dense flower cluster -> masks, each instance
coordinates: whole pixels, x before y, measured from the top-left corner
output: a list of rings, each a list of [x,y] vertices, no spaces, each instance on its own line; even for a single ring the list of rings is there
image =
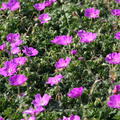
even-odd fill
[[[32,116],[27,119],[30,120],[36,120],[36,116],[40,113],[44,111],[45,111],[45,107],[44,109],[43,106],[46,106],[49,102],[51,98],[51,96],[47,94],[44,94],[43,97],[39,94],[37,94],[36,93],[35,98],[32,102],[32,103],[34,106],[34,108],[30,107],[29,109],[24,111],[23,114],[28,114]],[[21,119],[24,120],[26,119]]]
[[[9,33],[6,38],[8,43],[10,46],[10,50],[6,43],[1,44],[0,47],[0,51],[4,51],[8,52],[9,55],[14,55],[18,56],[10,60],[3,63],[3,67],[0,68],[0,75],[4,76],[5,77],[9,77],[8,81],[10,85],[15,86],[20,86],[24,84],[29,79],[23,74],[18,74],[19,68],[26,63],[29,57],[38,55],[38,50],[32,47],[26,46],[20,46],[23,44],[23,40],[21,40],[21,37],[19,33]],[[41,94],[36,94],[34,99],[31,104],[33,104],[27,110],[23,111],[23,114],[25,114],[29,115],[29,117],[21,120],[36,120],[38,114],[39,114],[44,111],[45,111],[45,106],[47,106],[49,102],[52,98],[52,96],[48,94],[44,94],[42,97]],[[120,94],[116,94],[120,91],[120,85],[116,85],[113,90],[114,95],[110,96],[109,100],[107,103],[108,106],[112,108],[116,108],[120,109]],[[87,32],[84,30],[80,30],[76,33],[80,38],[80,42],[83,43],[90,43],[94,41],[97,37],[97,33]],[[65,46],[69,45],[74,42],[73,41],[73,37],[69,35],[58,35],[60,36],[55,36],[55,38],[50,42],[59,45],[63,45]],[[20,8],[20,2],[17,0],[9,0],[7,3],[3,2],[1,7],[0,10],[7,10],[14,11]],[[120,53],[118,52],[114,52],[109,54],[108,54],[105,59],[109,64],[120,64]],[[81,97],[84,91],[84,87],[76,87],[72,89],[67,93],[67,97],[74,98],[72,99]],[[62,58],[59,59],[55,64],[55,68],[58,69],[65,69],[70,63],[72,59],[70,57],[66,57],[66,59]],[[37,3],[33,6],[36,10],[41,11],[48,7],[52,6],[52,4],[57,1],[55,0],[48,0],[41,3]],[[93,8],[87,8],[84,13],[84,15],[88,18],[99,18],[100,12],[100,10]],[[65,77],[63,76],[64,75],[58,74],[53,77],[49,77],[46,83],[51,85],[49,86],[53,86],[58,84]],[[41,24],[48,23],[51,18],[48,13],[44,13],[40,15],[39,15],[38,19],[39,19]],[[70,117],[65,117],[65,116],[61,119],[58,120],[80,120],[80,116],[72,114]],[[114,16],[120,16],[120,9],[112,9],[110,13]],[[78,53],[77,50],[73,49],[70,52],[70,54],[75,55]],[[114,38],[120,40],[120,32],[117,32]],[[84,58],[79,56],[78,60],[82,60]],[[28,58],[26,57],[20,56],[24,54],[23,53],[27,56],[29,56]],[[114,0],[118,3],[120,3],[120,0]],[[4,118],[0,117],[0,120],[4,120]]]
[[[25,64],[27,62],[28,58],[24,57],[16,57],[8,61],[6,61],[5,60],[4,65],[1,69],[0,67],[0,75],[4,76],[5,77],[10,77],[9,80],[9,84],[13,86],[19,86],[24,84],[28,79],[25,75],[21,74],[17,74],[19,66],[21,66]],[[0,46],[1,48],[1,50],[5,50],[5,48],[9,55],[10,54],[17,54],[21,52],[20,47],[19,47],[23,42],[23,40],[21,40],[20,34],[16,33],[9,33],[6,38],[8,42],[9,42],[11,47],[10,52],[9,51],[6,45],[6,43],[4,43]],[[38,54],[38,51],[35,49],[31,47],[23,46],[24,48],[22,51],[28,56],[34,56]]]

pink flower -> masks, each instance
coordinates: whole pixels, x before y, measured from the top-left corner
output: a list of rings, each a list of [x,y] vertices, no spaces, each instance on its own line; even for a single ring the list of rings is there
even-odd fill
[[[19,86],[24,84],[28,79],[25,75],[21,74],[17,74],[19,75],[15,75],[9,78],[9,84],[15,86]]]
[[[97,33],[87,32],[83,30],[79,30],[77,34],[80,38],[80,42],[83,43],[88,43],[92,42],[96,39],[97,35]]]
[[[44,2],[46,7],[47,7],[51,6],[55,1],[56,3],[56,0],[49,0]]]
[[[36,3],[34,6],[34,7],[36,10],[41,11],[45,9],[45,3]]]
[[[81,96],[83,92],[84,88],[82,87],[78,87],[80,88],[74,88],[71,90],[70,91],[67,95],[71,98],[77,98]]]
[[[24,46],[24,49],[21,51],[24,53],[28,56],[36,56],[38,54],[38,50],[34,49],[36,48]]]
[[[34,116],[30,116],[32,117],[28,118],[28,120],[36,120],[36,117]]]
[[[63,119],[58,119],[61,120],[80,120],[80,116],[76,115],[72,115],[69,117],[65,117],[64,115]]]
[[[36,94],[35,96],[35,100],[32,101],[32,105],[33,103],[35,107],[46,106],[49,102],[49,101],[51,98],[51,96],[47,94],[44,94],[44,96],[42,98],[40,94]]]
[[[83,57],[79,57],[78,60],[83,60],[85,58]]]
[[[72,50],[69,52],[73,55],[77,54],[77,50]]]
[[[40,106],[41,107],[34,108],[36,109],[30,108],[29,109],[24,111],[23,114],[29,114],[33,116],[37,115],[45,110],[44,108]]]
[[[22,44],[23,42],[20,38],[20,34],[16,33],[9,33],[7,36],[7,41],[11,43],[11,47],[13,48],[18,46]]]
[[[108,54],[105,59],[109,64],[120,64],[120,53],[114,52],[109,54]]]
[[[72,43],[72,36],[64,35],[59,35],[61,36],[56,36],[54,40],[51,40],[51,42],[59,45],[70,45],[68,44]]]
[[[4,2],[3,4],[2,2],[2,8],[0,8],[0,10],[7,10],[8,9],[7,5],[8,4]]]
[[[22,65],[24,65],[28,59],[25,57],[18,57],[11,60],[12,61],[19,66]]]
[[[13,54],[17,54],[21,52],[20,48],[19,47],[15,47],[11,49],[10,53]]]
[[[116,108],[120,109],[120,94],[116,95],[114,95],[110,96],[110,98],[108,102],[107,103],[108,106],[112,108]]]
[[[49,20],[51,20],[51,17],[46,13],[44,13],[40,15],[38,19],[40,20],[41,24],[46,23],[48,23]]]
[[[6,43],[2,43],[4,44],[0,45],[0,50],[5,50],[6,46]]]
[[[120,0],[114,0],[117,2],[115,3],[120,3]]]
[[[7,41],[11,43],[13,43],[19,40],[20,40],[20,34],[16,33],[9,33],[7,36]]]
[[[71,60],[71,58],[70,57],[66,57],[66,59],[62,58],[59,59],[58,62],[57,61],[55,65],[56,69],[59,69],[67,67]]]
[[[48,0],[53,3],[57,1],[58,0]]]
[[[120,9],[112,9],[111,12],[112,15],[115,16],[120,16]]]
[[[100,10],[93,8],[87,8],[85,11],[85,16],[89,18],[98,18],[100,13]]]
[[[113,91],[114,94],[118,93],[119,91],[120,93],[120,85],[115,85]]]
[[[115,35],[115,39],[116,39],[120,40],[120,32],[117,32]]]
[[[0,120],[6,120],[4,118],[0,116]]]
[[[46,83],[46,84],[50,84],[52,86],[57,84],[62,81],[60,80],[64,77],[60,74],[58,75],[57,75],[54,77],[49,77],[47,82]]]
[[[9,2],[7,3],[2,3],[2,8],[0,8],[0,10],[5,10],[10,9],[8,10],[14,11],[20,8],[20,2],[17,0],[9,0]]]
[[[17,64],[12,61],[7,61],[4,63],[4,67],[0,68],[0,74],[4,76],[5,77],[10,76],[16,73],[17,71]]]
[[[8,9],[11,9],[9,10],[14,11],[20,8],[20,2],[16,0],[10,0],[7,4]]]
[[[53,4],[52,3],[51,1],[46,1],[45,2],[44,1],[45,7],[49,7]]]

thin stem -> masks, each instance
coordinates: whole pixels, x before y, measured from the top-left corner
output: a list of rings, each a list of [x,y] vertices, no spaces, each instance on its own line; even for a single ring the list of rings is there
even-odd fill
[[[20,87],[19,86],[17,87],[18,91],[18,95],[20,95]]]

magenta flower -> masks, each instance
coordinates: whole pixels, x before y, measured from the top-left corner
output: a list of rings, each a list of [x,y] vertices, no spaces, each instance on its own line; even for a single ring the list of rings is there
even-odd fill
[[[45,3],[45,7],[49,7],[50,6],[55,2],[57,1],[55,0],[50,0],[43,2]]]
[[[34,115],[35,113],[35,109],[33,109],[32,107],[30,108],[29,109],[24,111],[23,114],[27,114]]]
[[[120,3],[120,0],[114,0],[117,2],[115,3]]]
[[[72,50],[69,52],[73,55],[77,54],[77,50]]]
[[[115,85],[113,91],[114,94],[118,93],[119,91],[120,93],[120,85]]]
[[[19,58],[15,58],[11,60],[19,66],[24,65],[28,59],[25,57],[17,57]]]
[[[10,52],[12,54],[17,54],[21,52],[20,48],[18,47],[13,47]]]
[[[117,32],[115,35],[115,39],[116,39],[120,40],[120,32]]]
[[[2,43],[4,44],[0,45],[0,50],[5,50],[6,46],[6,43]]]
[[[46,106],[49,102],[51,98],[51,96],[47,94],[44,94],[44,96],[42,98],[40,94],[36,94],[35,96],[35,100],[32,101],[32,105],[33,103],[35,107]]]
[[[76,115],[71,115],[70,118],[70,120],[80,120],[80,116]]]
[[[66,59],[62,58],[59,59],[58,62],[57,61],[55,65],[56,69],[59,69],[64,68],[68,66],[71,60],[71,58],[70,57],[66,57]]]
[[[112,108],[116,108],[120,109],[120,94],[116,95],[114,95],[110,96],[110,98],[108,102],[107,103],[108,106]]]
[[[7,5],[8,4],[4,2],[3,4],[2,2],[2,8],[0,8],[0,10],[7,10],[8,9]]]
[[[120,9],[112,9],[111,12],[112,15],[115,16],[120,16]]]
[[[84,88],[82,87],[78,87],[80,88],[74,88],[71,90],[70,91],[67,95],[71,98],[77,98],[81,96],[83,92]]]
[[[24,46],[24,49],[21,51],[24,53],[28,56],[36,56],[38,54],[38,50],[34,49],[36,48]]]
[[[19,86],[24,84],[28,79],[25,75],[21,74],[17,74],[19,75],[15,75],[9,78],[9,84],[15,86]]]
[[[20,40],[20,34],[16,33],[9,33],[7,36],[7,41],[11,43],[11,47],[13,48],[18,46],[22,44],[23,42],[24,41]]]
[[[4,118],[0,116],[0,120],[6,120]]]
[[[68,44],[72,43],[72,36],[64,35],[59,35],[61,36],[56,36],[54,40],[51,40],[51,42],[59,45],[70,45]]]
[[[4,67],[0,68],[0,74],[4,76],[5,77],[10,76],[16,73],[17,71],[17,64],[11,61],[7,61],[4,63]]]
[[[72,115],[69,117],[65,117],[64,115],[63,119],[58,119],[61,120],[80,120],[80,116],[76,115]]]
[[[53,3],[57,1],[58,0],[48,0]]]
[[[79,57],[78,60],[83,60],[85,58],[83,57]]]
[[[14,11],[20,8],[20,2],[17,0],[10,0],[7,4],[8,9],[12,11]]]
[[[45,3],[36,3],[34,6],[34,7],[36,10],[41,11],[45,9]]]
[[[11,43],[13,43],[19,40],[20,40],[20,34],[16,33],[9,33],[7,36],[7,41]]]
[[[60,74],[58,75],[57,75],[54,77],[49,77],[47,82],[46,83],[46,84],[50,84],[52,86],[57,84],[62,81],[60,80],[64,77]]]
[[[44,1],[45,7],[49,7],[53,4],[52,3],[51,1],[46,1],[45,2]]]
[[[80,38],[80,42],[83,43],[88,43],[92,42],[96,39],[97,35],[97,33],[87,32],[83,30],[79,30],[77,34]]]
[[[24,111],[23,114],[29,114],[33,116],[35,116],[44,111],[45,109],[44,108],[40,106],[41,107],[38,107],[34,109],[32,107],[27,110]]]
[[[20,8],[20,2],[17,0],[9,0],[9,2],[7,3],[2,3],[2,8],[0,10],[5,10],[10,9],[8,10],[14,11]]]
[[[40,20],[41,24],[46,23],[48,23],[49,20],[51,20],[51,17],[46,13],[44,13],[40,15],[38,19]]]
[[[32,116],[27,119],[29,120],[36,120],[36,117],[34,116]]]
[[[89,18],[98,18],[100,13],[100,10],[93,8],[87,8],[85,11],[85,16]]]
[[[120,64],[120,53],[114,52],[109,54],[108,54],[105,59],[109,64]]]

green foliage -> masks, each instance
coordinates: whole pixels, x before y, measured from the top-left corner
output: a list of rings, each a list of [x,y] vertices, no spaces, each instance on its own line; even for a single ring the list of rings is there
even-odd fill
[[[119,44],[120,46],[120,41],[114,39],[114,34],[120,30],[120,20],[110,14],[110,9],[119,8],[117,4],[113,0],[109,1],[105,0],[59,0],[53,6],[46,8],[43,12],[36,11],[33,7],[34,3],[35,4],[43,1],[35,0],[20,0],[21,4],[21,9],[14,12],[6,11],[0,11],[0,44],[6,41],[6,35],[10,33],[20,33],[25,45],[31,46],[39,50],[39,55],[30,58],[26,65],[22,67],[20,73],[26,74],[29,79],[25,85],[20,87],[20,91],[21,93],[25,92],[27,95],[23,97],[19,97],[17,87],[13,87],[8,84],[7,78],[0,76],[0,114],[7,119],[12,120],[19,120],[23,117],[22,112],[30,107],[35,94],[38,93],[42,94],[47,93],[52,94],[52,99],[47,107],[45,112],[38,115],[38,120],[56,120],[64,116],[68,116],[71,114],[75,114],[80,115],[82,120],[120,120],[120,111],[114,109],[108,108],[107,104],[108,98],[112,93],[113,85],[119,82],[120,66],[117,66],[115,72],[117,76],[115,80],[116,83],[111,83],[110,72],[114,66],[108,65],[104,59],[107,54],[116,51],[116,52],[120,51]],[[97,32],[98,36],[96,40],[90,44],[86,44],[80,43],[75,32],[81,29],[86,30],[90,32]],[[60,35],[68,35],[73,35],[73,43],[68,46],[63,46],[57,45],[50,43],[50,40],[54,39],[55,36]],[[61,71],[55,71],[54,63],[61,57],[65,58],[66,56],[71,56],[72,61],[69,66],[65,69]],[[69,90],[75,87],[79,87],[81,86],[85,87],[85,90],[81,98],[77,99],[71,99],[66,96]],[[96,19],[89,19],[84,16],[84,10],[90,7],[95,7],[101,10],[100,18]],[[64,80],[56,86],[51,87],[45,83],[49,77],[53,76],[59,73],[64,74]],[[34,18],[38,17],[42,12],[47,13],[49,13],[52,19],[49,23],[41,25],[39,21]],[[3,51],[0,51],[0,67],[3,67],[3,62],[12,58]],[[78,49],[78,55],[74,56],[70,55],[70,49]],[[82,56],[85,60],[79,61],[77,58]],[[4,1],[2,0],[0,4]]]

